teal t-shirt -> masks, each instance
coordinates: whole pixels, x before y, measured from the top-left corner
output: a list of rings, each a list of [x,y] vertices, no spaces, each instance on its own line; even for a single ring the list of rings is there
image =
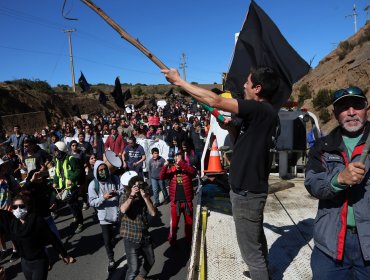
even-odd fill
[[[350,161],[353,151],[359,141],[362,137],[362,134],[357,137],[352,138],[346,136],[342,136],[343,140],[344,143],[347,149],[347,157],[349,161]],[[356,225],[353,209],[352,205],[348,204],[347,217],[347,226],[351,227],[355,227]],[[348,187],[351,187],[351,185],[345,185],[339,184],[338,179],[337,181],[338,174],[332,178],[331,182],[332,186],[335,191],[340,191],[344,190]]]

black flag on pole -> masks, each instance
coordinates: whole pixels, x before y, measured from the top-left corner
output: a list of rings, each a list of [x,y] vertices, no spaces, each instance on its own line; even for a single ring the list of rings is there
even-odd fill
[[[119,77],[116,77],[115,81],[115,85],[114,89],[112,93],[113,99],[114,97],[115,102],[120,108],[125,109],[125,102],[124,95],[123,95],[120,81]]]
[[[244,93],[243,86],[251,67],[268,66],[276,70],[279,74],[281,79],[280,84],[279,91],[273,96],[271,101],[275,108],[279,109],[283,103],[287,101],[291,93],[293,84],[309,72],[310,67],[290,45],[283,36],[275,24],[263,10],[252,0],[246,19],[241,30],[235,47],[233,59],[225,83],[225,88],[230,91],[235,95],[242,97]]]
[[[128,89],[123,93],[124,99],[125,102],[131,98],[132,98],[131,92],[130,89]]]
[[[103,91],[100,91],[99,94],[99,101],[102,105],[106,105],[106,104],[108,100],[108,98]]]
[[[82,94],[84,92],[89,92],[90,90],[90,86],[82,72],[81,70],[81,74],[79,80],[78,78],[78,83],[82,90]]]

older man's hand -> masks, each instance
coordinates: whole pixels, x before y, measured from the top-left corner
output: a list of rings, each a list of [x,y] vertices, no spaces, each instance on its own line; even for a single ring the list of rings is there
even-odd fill
[[[359,162],[354,162],[349,164],[348,165],[343,171],[341,171],[338,175],[338,179],[337,177],[338,183],[339,183],[343,185],[353,185],[361,183],[364,177],[365,173],[365,166],[363,163]]]

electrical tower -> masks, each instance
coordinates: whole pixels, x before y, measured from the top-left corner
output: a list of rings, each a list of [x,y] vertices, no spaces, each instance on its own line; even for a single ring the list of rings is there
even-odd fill
[[[353,7],[353,11],[352,14],[346,16],[346,18],[349,17],[353,17],[354,21],[354,29],[356,34],[357,32],[357,15],[358,15],[356,10],[356,6],[354,3]]]
[[[75,32],[77,30],[75,29],[66,29],[62,31],[68,34],[69,45],[70,59],[70,63],[72,79],[72,86],[73,92],[76,92],[75,79],[74,71],[73,58],[72,47],[71,32]]]
[[[185,69],[187,66],[186,60],[186,56],[185,53],[182,53],[181,59],[182,63],[181,61],[179,68],[183,70],[183,78],[185,82],[186,80],[186,69]]]

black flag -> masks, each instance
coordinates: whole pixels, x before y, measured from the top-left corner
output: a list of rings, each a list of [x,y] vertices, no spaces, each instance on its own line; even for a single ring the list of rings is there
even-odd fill
[[[125,101],[130,100],[128,99],[132,98],[132,96],[130,90],[131,89],[127,89],[123,94],[124,100]]]
[[[112,93],[113,99],[114,97],[115,102],[120,108],[125,109],[125,100],[123,95],[120,81],[119,77],[116,77],[115,81],[115,85],[114,90]]]
[[[102,105],[106,105],[107,101],[108,101],[108,97],[105,95],[103,91],[100,91],[99,96],[99,101]]]
[[[72,105],[72,108],[71,106],[74,116],[76,116],[81,119],[81,115],[79,107],[77,104],[73,104],[75,105]]]
[[[89,92],[90,90],[90,86],[82,72],[81,70],[81,74],[79,80],[78,78],[78,83],[82,90],[82,94],[84,92]]]
[[[171,86],[170,90],[165,93],[166,97],[170,97],[172,95],[173,97],[173,89]]]
[[[225,88],[240,97],[244,94],[243,86],[251,67],[268,66],[276,70],[279,74],[281,79],[280,84],[279,91],[273,96],[271,101],[275,108],[280,108],[283,103],[287,101],[291,93],[293,84],[309,72],[310,67],[288,43],[274,23],[264,11],[252,0],[247,16],[239,35],[235,48],[233,58],[225,84]]]
[[[144,99],[141,101],[136,105],[135,104],[135,108],[140,108],[145,105],[145,100]]]
[[[116,77],[115,81],[115,85],[113,93],[112,92],[113,97],[117,97],[118,98],[121,94],[122,96],[122,90],[120,81],[119,77]]]

